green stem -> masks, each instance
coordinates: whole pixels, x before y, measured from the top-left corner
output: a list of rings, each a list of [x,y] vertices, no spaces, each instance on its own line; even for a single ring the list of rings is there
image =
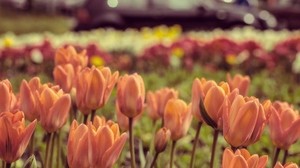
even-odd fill
[[[151,164],[150,168],[153,168],[155,164],[159,154],[160,153],[156,152],[153,160]]]
[[[288,149],[286,149],[285,151],[284,149],[284,154],[282,162],[282,164],[283,166],[286,162],[288,155]]]
[[[57,134],[57,148],[56,146],[57,151],[56,162],[57,160],[56,168],[60,168],[60,149],[61,151],[60,146],[61,146],[60,143],[60,137],[61,131],[59,130]]]
[[[217,129],[215,129],[214,132],[213,141],[212,148],[211,157],[210,164],[210,168],[213,168],[214,166],[215,150],[216,152],[217,141],[219,133]]]
[[[91,119],[90,119],[93,123],[94,116],[95,118],[96,110],[92,110],[91,115]]]
[[[50,159],[50,163],[49,161],[50,165],[49,168],[52,168],[53,158],[54,153],[55,141],[56,137],[56,133],[55,132],[51,134],[54,134],[52,135],[51,144],[51,148]]]
[[[48,157],[50,148],[50,144],[52,136],[52,133],[47,133],[47,138],[46,147],[46,151],[44,161],[44,166],[43,167],[47,168],[48,164]]]
[[[196,150],[198,139],[200,132],[202,124],[202,122],[198,122],[197,128],[196,130],[196,134],[194,140],[194,142],[192,151],[190,164],[190,168],[193,168],[194,166],[194,161]]]
[[[178,141],[174,140],[172,142],[171,152],[170,159],[170,168],[174,167],[173,166],[173,162],[175,150],[176,144],[176,142]]]
[[[134,144],[133,129],[133,118],[129,117],[129,138],[130,146],[131,162],[131,167],[134,168],[136,167],[135,159]]]
[[[277,148],[276,146],[274,157],[273,158],[272,167],[274,167],[278,159],[279,154],[280,152],[280,148]]]
[[[83,123],[86,124],[87,124],[88,118],[88,114],[86,115],[84,115],[84,119]]]

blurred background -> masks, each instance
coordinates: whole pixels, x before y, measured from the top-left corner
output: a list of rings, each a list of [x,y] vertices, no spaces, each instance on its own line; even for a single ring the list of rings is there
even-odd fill
[[[171,26],[175,24],[181,25],[184,30],[205,30],[215,28],[229,29],[235,27],[248,26],[252,26],[258,29],[272,29],[276,30],[287,29],[291,30],[300,28],[300,0],[213,0],[209,1],[201,0],[187,0],[183,1],[179,0],[115,0],[21,0],[0,0],[0,33],[11,31],[18,34],[23,33],[46,31],[57,33],[61,33],[72,30],[76,31],[93,29],[103,27],[112,27],[118,29],[149,27],[157,26],[162,24]]]

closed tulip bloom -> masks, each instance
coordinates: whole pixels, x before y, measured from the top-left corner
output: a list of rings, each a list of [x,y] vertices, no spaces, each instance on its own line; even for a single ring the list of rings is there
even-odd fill
[[[122,131],[128,131],[129,129],[129,118],[122,113],[120,111],[118,107],[116,107],[116,112],[117,122]],[[139,115],[133,118],[133,124],[135,124],[137,120],[138,121],[141,118],[143,113],[140,113]]]
[[[25,121],[23,112],[19,111],[15,112],[17,113],[5,112],[1,113],[0,116],[0,129],[1,133],[0,140],[0,158],[4,160],[5,162],[10,163],[11,163],[19,159],[23,154],[26,148],[35,129],[36,125],[36,120],[32,121],[26,128],[25,123]]]
[[[214,122],[215,123],[215,127],[221,130],[222,128],[223,107],[223,103],[226,96],[230,94],[230,90],[228,84],[224,82],[222,83],[221,83],[217,86],[212,86],[207,92],[205,96],[203,104],[208,115]]]
[[[234,88],[238,88],[239,89],[239,93],[244,96],[246,96],[248,93],[249,88],[250,84],[250,77],[248,76],[243,76],[239,74],[237,74],[232,78],[230,74],[228,72],[227,77],[227,81],[229,85],[231,90],[236,89]]]
[[[167,146],[167,144],[170,138],[171,133],[167,128],[163,127],[164,128],[160,128],[157,132],[155,136],[154,145],[155,143],[155,148],[156,152],[160,153],[164,151]]]
[[[82,67],[86,67],[88,63],[88,58],[86,54],[86,52],[84,49],[81,53],[77,53],[74,47],[73,46],[69,46],[65,48],[62,48],[58,49],[55,55],[55,65],[60,65],[67,64],[69,63],[73,65],[73,67],[81,66]]]
[[[47,87],[46,86],[38,97],[39,108],[40,114],[40,122],[42,127],[49,133],[55,132],[56,131],[62,127],[65,123],[68,117],[70,108],[71,106],[71,99],[69,94],[64,94],[64,93],[61,89],[59,90],[53,88]]]
[[[40,116],[37,97],[38,95],[42,90],[42,85],[39,78],[38,77],[34,77],[28,82],[25,80],[22,81],[20,88],[19,98],[20,108],[24,113],[27,120],[32,121],[35,119],[39,120]]]
[[[79,67],[76,68],[74,67],[70,64],[62,64],[64,65],[59,65],[55,66],[53,73],[55,83],[59,85],[63,90],[65,92],[70,93],[71,90],[74,86],[75,88],[75,80],[76,76],[81,68]]]
[[[227,148],[223,153],[222,164],[222,168],[265,168],[268,160],[268,156],[266,155],[260,157],[256,154],[252,155],[245,149],[238,149],[234,152]]]
[[[164,127],[165,127],[170,130],[171,134],[171,138],[173,141],[181,138],[186,135],[187,132],[190,126],[192,119],[191,108],[191,104],[188,106],[183,100],[177,99],[172,99],[167,102],[165,109],[164,116]]]
[[[256,142],[260,139],[262,133],[266,122],[267,121],[263,107],[260,103],[258,99],[253,97],[249,98],[238,95],[233,100],[231,103],[226,97],[224,108],[223,119],[223,134],[225,139],[231,146],[236,147],[243,147],[247,146]]]
[[[112,91],[112,90],[116,83],[119,75],[118,71],[112,74],[110,68],[106,67],[99,69],[95,67],[89,68],[85,67],[79,74],[77,78],[76,87],[76,102],[78,107],[81,111],[85,115],[89,114],[91,110],[95,110],[104,106],[108,100]]]
[[[94,119],[93,123],[89,122],[88,126],[83,124],[78,125],[77,121],[73,121],[70,129],[67,148],[68,152],[67,157],[68,163],[70,168],[78,168],[76,167],[86,168],[95,167],[108,168],[112,167],[118,158],[122,150],[127,139],[127,133],[120,134],[118,124],[114,123],[111,121],[106,122],[104,118],[96,116]]]
[[[277,101],[273,103],[271,107],[269,108],[271,115],[269,119],[269,124],[271,139],[274,145],[279,148],[286,150],[300,138],[300,117],[298,111],[294,110],[291,106],[286,106],[286,104]]]
[[[156,120],[160,118],[163,118],[163,115],[166,103],[167,103],[167,101],[173,98],[178,98],[178,93],[176,90],[169,88],[163,88],[154,92],[149,91],[147,94],[147,98],[146,101],[148,109],[148,113],[150,117],[154,120]]]
[[[286,163],[284,166],[279,162],[278,161],[274,167],[275,168],[298,168],[297,164],[293,163]]]
[[[144,82],[141,76],[136,73],[128,76],[127,74],[119,78],[117,89],[117,99],[116,104],[117,102],[117,107],[119,107],[120,112],[124,114],[126,116],[130,118],[133,118],[142,113],[144,104],[145,96],[145,89]]]
[[[201,78],[201,80],[197,78],[193,81],[192,90],[192,112],[194,116],[197,120],[201,122],[203,120],[201,115],[199,106],[200,104],[200,99],[201,97],[203,101],[204,100],[207,93],[209,89],[213,86],[217,86],[217,84],[216,82],[212,80],[208,80],[208,82],[205,78]]]
[[[17,100],[15,95],[14,95],[10,81],[6,79],[7,80],[4,80],[0,81],[0,94],[1,92],[0,101],[0,113],[3,112],[8,111],[12,111],[16,108],[17,104]]]

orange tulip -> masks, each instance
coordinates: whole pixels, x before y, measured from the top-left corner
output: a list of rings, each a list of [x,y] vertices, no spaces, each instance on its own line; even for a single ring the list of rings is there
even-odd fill
[[[62,48],[58,49],[55,55],[55,63],[56,67],[58,65],[68,64],[69,63],[73,65],[73,67],[81,66],[82,67],[86,67],[88,63],[88,58],[86,54],[86,52],[84,49],[81,53],[77,53],[74,47],[73,46],[69,46],[65,48]]]
[[[112,74],[110,68],[106,67],[99,69],[95,67],[89,68],[85,67],[79,74],[77,78],[76,87],[76,102],[78,107],[81,111],[83,113],[88,115],[91,110],[95,110],[104,106],[108,100],[112,91],[112,90],[116,83],[119,75],[118,71]]]
[[[222,164],[222,168],[265,168],[268,160],[268,156],[266,155],[260,157],[256,154],[252,155],[245,149],[238,149],[234,152],[227,148],[224,152],[223,155]]]
[[[26,117],[27,120],[32,121],[35,119],[38,119],[38,121],[40,117],[38,105],[37,100],[38,102],[37,97],[39,93],[40,93],[42,89],[42,85],[39,78],[38,77],[34,77],[28,82],[25,80],[22,81],[20,88],[19,100],[20,104],[20,108],[24,113]]]
[[[38,102],[40,114],[40,118],[41,126],[49,133],[55,132],[56,131],[64,125],[68,117],[70,108],[71,106],[71,99],[69,94],[64,94],[62,90],[58,90],[57,88],[50,88],[49,86],[44,88],[38,96]]]
[[[157,132],[155,136],[154,145],[155,143],[155,148],[156,152],[160,153],[164,151],[167,146],[167,144],[170,138],[171,133],[167,128],[163,127],[164,128],[160,128]]]
[[[165,127],[170,130],[171,134],[171,138],[173,141],[182,138],[187,132],[190,126],[192,119],[191,109],[191,105],[192,104],[188,105],[183,101],[179,99],[172,99],[167,102],[165,109],[164,116],[164,127]]]
[[[111,121],[106,122],[104,118],[96,116],[94,119],[93,123],[89,122],[88,126],[83,124],[78,125],[77,121],[73,121],[71,126],[69,135],[67,148],[68,152],[67,157],[70,168],[80,167],[83,168],[95,167],[108,168],[112,167],[118,158],[122,150],[127,139],[127,133],[120,134],[118,124]]]
[[[237,74],[232,78],[230,74],[228,72],[227,77],[227,81],[229,85],[231,90],[236,89],[234,88],[238,88],[239,89],[239,93],[244,96],[246,96],[248,93],[249,88],[250,84],[250,77],[248,76],[243,76],[239,74]]]
[[[7,80],[4,80],[0,81],[0,94],[1,92],[0,101],[0,114],[1,112],[10,111],[14,111],[12,110],[16,109],[17,104],[17,100],[15,95],[14,95],[10,81],[6,79]]]
[[[18,111],[14,114],[10,112],[4,112],[0,114],[0,129],[1,133],[0,140],[0,158],[4,160],[5,162],[10,163],[14,162],[15,161],[20,158],[23,154],[26,148],[35,129],[36,125],[36,120],[32,121],[26,128],[25,125],[25,121],[23,112],[19,111]]]
[[[269,121],[269,124],[271,139],[274,145],[278,148],[280,148],[286,150],[300,138],[300,117],[298,113],[299,112],[295,110],[290,106],[286,103],[277,101],[271,105],[269,109],[271,114]]]
[[[297,164],[293,163],[286,163],[284,166],[279,162],[278,161],[274,167],[275,168],[298,168]]]
[[[263,107],[260,103],[258,99],[253,97],[250,98],[246,97],[241,96],[243,95],[239,95],[234,98],[232,103],[227,97],[224,104],[223,121],[223,134],[225,139],[231,146],[236,147],[247,146],[254,143],[260,139],[263,130],[266,122],[267,121]]]
[[[55,83],[59,85],[63,90],[65,92],[70,93],[71,90],[74,86],[75,88],[75,82],[76,76],[79,72],[81,68],[81,67],[74,68],[71,64],[62,64],[64,65],[59,65],[55,66],[53,73]]]
[[[142,113],[144,104],[145,96],[145,91],[144,82],[141,76],[136,73],[131,75],[127,75],[127,74],[121,77],[118,82],[117,93],[117,100],[116,102],[119,109],[121,113],[130,118],[133,118]]]
[[[129,129],[129,118],[122,113],[120,111],[118,107],[116,107],[116,112],[117,122],[119,125],[122,131],[128,131]],[[133,125],[135,124],[137,120],[139,120],[142,116],[143,113],[140,113],[139,115],[133,118]]]
[[[167,103],[167,101],[173,98],[178,98],[178,93],[176,90],[168,88],[163,88],[154,92],[149,91],[147,94],[147,99],[146,99],[148,110],[149,108],[148,112],[149,116],[154,120],[156,120],[160,118],[163,118],[163,115],[166,103]]]

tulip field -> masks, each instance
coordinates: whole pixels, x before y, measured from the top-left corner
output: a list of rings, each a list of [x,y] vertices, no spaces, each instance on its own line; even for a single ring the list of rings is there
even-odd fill
[[[62,168],[66,167],[75,168],[120,168],[124,167],[141,168],[207,168],[221,167],[226,168],[298,168],[300,164],[300,118],[299,114],[300,100],[300,31],[261,31],[247,28],[224,31],[220,30],[183,32],[179,26],[168,27],[161,26],[154,28],[144,28],[140,30],[129,29],[124,31],[109,29],[101,29],[88,32],[71,32],[58,35],[47,33],[37,33],[21,35],[9,33],[0,36],[0,167],[5,168]]]

